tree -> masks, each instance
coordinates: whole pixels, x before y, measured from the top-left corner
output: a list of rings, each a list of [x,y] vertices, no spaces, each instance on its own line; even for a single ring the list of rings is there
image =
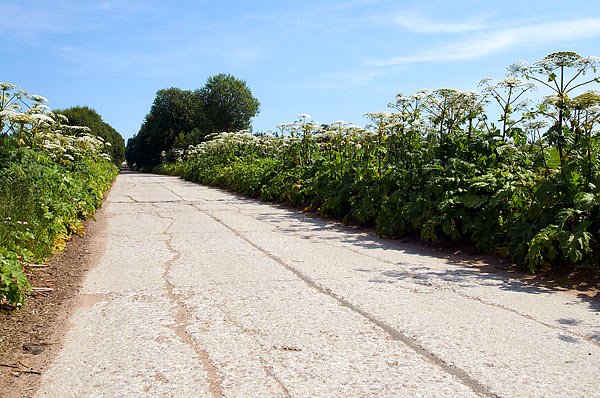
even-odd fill
[[[138,134],[128,143],[127,158],[128,163],[135,164],[139,167],[153,166],[160,163],[160,153],[171,150],[176,139],[180,134],[184,135],[194,130],[199,123],[198,118],[200,107],[198,101],[198,97],[189,90],[183,90],[171,87],[171,88],[158,90],[150,111],[146,116]]]
[[[209,78],[203,88],[194,93],[200,98],[202,106],[202,113],[203,123],[202,130],[209,133],[231,131],[237,131],[250,128],[251,122],[251,118],[258,114],[260,103],[254,96],[244,80],[240,80],[229,74],[219,74]]]
[[[114,163],[119,167],[125,158],[125,145],[122,136],[111,126],[102,120],[101,116],[93,109],[86,106],[75,106],[61,110],[55,110],[54,112],[65,116],[69,119],[65,124],[72,126],[85,126],[90,128],[92,134],[100,137],[106,142],[110,143],[110,150],[108,151]]]
[[[161,153],[170,151],[174,148],[197,144],[205,140],[206,135],[214,132],[235,131],[250,128],[250,119],[258,113],[260,103],[254,97],[244,81],[227,74],[219,74],[209,78],[204,88],[193,91],[173,88],[158,90],[154,102],[139,131],[127,144],[126,158],[129,164],[136,164],[139,169],[151,168],[161,162]]]

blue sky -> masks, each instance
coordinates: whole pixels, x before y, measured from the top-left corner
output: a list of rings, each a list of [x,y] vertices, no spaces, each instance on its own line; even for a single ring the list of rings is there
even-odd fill
[[[265,1],[57,0],[51,1],[1,0],[2,32],[0,36],[0,81],[16,84],[28,92],[46,96],[52,109],[84,104],[95,109],[127,139],[137,132],[159,89],[173,87],[192,90],[203,86],[210,75],[228,73],[245,80],[261,104],[261,112],[253,121],[255,131],[273,130],[278,123],[293,121],[300,113],[309,113],[317,122],[326,123],[342,119],[361,126],[367,123],[362,114],[385,109],[397,93],[410,94],[422,88],[476,89],[481,78],[502,79],[509,64],[520,59],[531,63],[555,51],[574,51],[584,56],[600,56],[600,1],[432,1],[344,0]]]

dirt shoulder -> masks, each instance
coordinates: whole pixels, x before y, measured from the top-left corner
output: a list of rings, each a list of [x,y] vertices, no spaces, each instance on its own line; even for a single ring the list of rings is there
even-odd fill
[[[98,235],[105,229],[105,218],[101,209],[96,212],[96,220],[87,220],[84,224],[86,235],[72,237],[62,252],[56,254],[46,262],[45,267],[28,267],[27,274],[31,284],[35,289],[27,299],[23,307],[17,311],[8,312],[4,310],[0,311],[0,389],[2,398],[22,398],[34,396],[42,375],[59,352],[68,327],[68,319],[76,308],[78,294],[87,272],[97,264],[104,250],[103,241]]]

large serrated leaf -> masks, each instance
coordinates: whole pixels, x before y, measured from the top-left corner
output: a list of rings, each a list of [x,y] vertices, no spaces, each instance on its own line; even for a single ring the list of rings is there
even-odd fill
[[[571,208],[566,208],[564,209],[563,209],[556,215],[555,222],[560,225],[561,229],[564,228],[564,225],[572,215],[576,213],[576,210]]]
[[[487,197],[483,196],[476,195],[470,194],[468,194],[458,198],[457,202],[463,204],[465,207],[470,208],[478,208],[482,205],[487,201]]]
[[[574,200],[574,204],[577,209],[585,211],[588,211],[592,209],[595,203],[595,195],[591,193],[587,192],[580,192],[575,195]]]

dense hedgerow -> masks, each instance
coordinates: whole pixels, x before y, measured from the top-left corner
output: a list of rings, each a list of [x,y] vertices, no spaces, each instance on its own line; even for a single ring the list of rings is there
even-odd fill
[[[367,114],[374,123],[364,129],[341,121],[328,125],[318,125],[302,114],[295,123],[279,125],[281,136],[253,136],[247,132],[223,133],[197,146],[163,155],[175,161],[163,163],[157,171],[181,176],[192,181],[232,189],[258,198],[305,206],[321,214],[374,225],[381,236],[392,237],[417,234],[426,241],[449,240],[471,244],[482,252],[496,251],[510,256],[515,263],[533,272],[561,266],[600,267],[600,185],[598,125],[600,121],[600,95],[594,89],[574,96],[573,89],[600,81],[595,74],[599,59],[566,52],[552,54],[529,67],[520,61],[509,67],[512,76],[494,85],[488,79],[482,80],[482,92],[462,92],[448,89],[424,90],[410,96],[398,95],[392,111]],[[525,99],[525,94],[537,87],[532,82],[553,92],[537,104]],[[498,125],[489,121],[487,108],[491,102],[501,110]]]
[[[91,217],[102,202],[103,194],[119,171],[105,151],[109,148],[103,141],[87,133],[87,129],[63,125],[64,117],[53,113],[43,105],[44,97],[30,95],[10,84],[0,82],[0,130],[2,134],[0,142],[0,302],[20,306],[30,287],[24,272],[24,264],[42,261],[55,251],[61,249],[71,234],[81,232],[83,219]]]
[[[102,117],[93,109],[86,106],[74,106],[65,109],[53,110],[54,113],[60,113],[68,118],[67,124],[70,126],[85,126],[90,129],[89,133],[94,136],[101,137],[105,143],[110,143],[110,147],[106,148],[106,152],[110,155],[113,162],[119,168],[125,159],[125,144],[121,135],[111,126],[107,123],[103,121]]]

